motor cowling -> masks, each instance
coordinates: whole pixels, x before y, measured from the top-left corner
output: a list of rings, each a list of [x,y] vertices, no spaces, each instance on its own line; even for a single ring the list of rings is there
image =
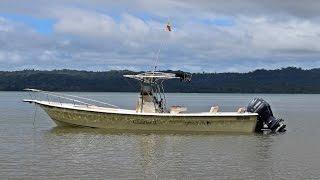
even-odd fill
[[[269,131],[274,132],[282,132],[286,131],[286,126],[283,119],[275,118],[271,109],[270,104],[261,98],[256,98],[252,100],[247,107],[247,112],[257,113],[258,114],[256,127],[255,130],[257,132]]]

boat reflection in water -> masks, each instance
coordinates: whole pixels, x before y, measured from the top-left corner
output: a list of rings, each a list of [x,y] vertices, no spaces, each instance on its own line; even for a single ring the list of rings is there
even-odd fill
[[[239,162],[246,162],[247,168],[240,167],[243,170],[248,169],[241,172],[241,176],[254,178],[264,177],[268,177],[265,168],[271,166],[272,148],[273,140],[276,136],[268,136],[256,134],[230,133],[184,133],[162,132],[156,131],[152,132],[130,131],[132,132],[114,131],[110,131],[105,129],[85,128],[56,127],[48,131],[46,136],[51,140],[45,140],[49,149],[55,154],[66,156],[61,158],[70,158],[79,164],[81,169],[82,163],[87,165],[94,164],[94,169],[97,171],[101,170],[111,178],[114,174],[117,178],[122,173],[125,178],[129,173],[131,177],[136,176],[147,178],[156,178],[183,177],[188,174],[194,177],[216,175],[216,177],[229,177],[233,174],[239,174],[238,170]],[[251,173],[254,169],[255,173]]]

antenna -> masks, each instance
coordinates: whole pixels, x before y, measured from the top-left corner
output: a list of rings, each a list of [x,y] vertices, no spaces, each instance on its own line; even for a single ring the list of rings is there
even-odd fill
[[[158,69],[157,68],[159,61],[159,55],[161,51],[161,50],[164,46],[166,42],[164,38],[161,43],[160,48],[159,47],[157,54],[156,52],[156,57],[154,67],[153,73],[154,72]],[[168,17],[167,24],[164,30],[170,32],[172,31],[172,27],[170,22]]]

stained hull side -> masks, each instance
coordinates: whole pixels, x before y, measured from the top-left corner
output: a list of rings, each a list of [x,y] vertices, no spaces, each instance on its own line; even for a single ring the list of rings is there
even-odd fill
[[[186,116],[183,117],[179,116],[156,116],[152,115],[148,116],[127,114],[122,114],[99,112],[94,112],[70,109],[41,105],[41,106],[58,126],[64,126],[68,125],[75,126],[95,127],[99,128],[123,130],[134,130],[169,131],[191,131],[214,132],[239,132],[248,133],[253,132],[256,124],[257,116]]]

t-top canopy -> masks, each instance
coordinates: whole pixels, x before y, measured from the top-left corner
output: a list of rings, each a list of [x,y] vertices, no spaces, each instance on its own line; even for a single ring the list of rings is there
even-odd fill
[[[143,73],[135,75],[124,75],[124,77],[126,77],[136,79],[142,81],[148,81],[152,80],[150,81],[162,80],[171,79],[175,79],[180,78],[175,75],[177,74],[172,73],[156,72],[145,72],[147,73]]]

